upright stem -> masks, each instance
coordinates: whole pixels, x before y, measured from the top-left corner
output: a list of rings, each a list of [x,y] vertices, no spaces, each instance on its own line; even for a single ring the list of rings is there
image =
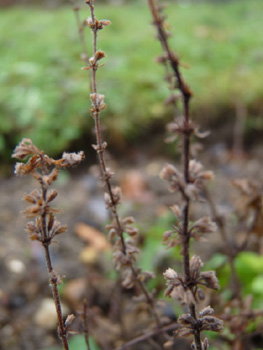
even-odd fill
[[[179,69],[179,61],[176,55],[171,50],[168,43],[167,35],[163,26],[163,19],[160,15],[156,7],[154,0],[147,0],[154,19],[154,23],[157,29],[159,38],[163,49],[166,54],[174,75],[183,99],[184,128],[183,147],[183,156],[184,178],[186,184],[189,184],[189,172],[190,150],[190,138],[192,131],[189,125],[189,103],[192,95],[191,91],[183,79]],[[190,254],[189,252],[190,236],[188,227],[189,225],[190,198],[185,195],[185,204],[183,210],[183,245],[182,249],[183,253],[183,264],[184,276],[186,284],[191,280],[190,272]],[[194,336],[195,345],[197,350],[202,350],[202,345],[199,328],[197,326]],[[189,310],[192,317],[197,321],[196,308],[195,303],[190,303]]]
[[[113,190],[109,175],[108,175],[106,163],[104,153],[103,142],[100,123],[100,114],[98,106],[97,86],[96,79],[96,73],[98,68],[97,63],[91,66],[92,93],[96,95],[96,106],[92,111],[92,115],[95,123],[95,127],[98,157],[103,179],[105,182],[110,199],[112,204],[110,208],[112,215],[116,224],[118,235],[120,239],[121,243],[121,247],[123,254],[127,255],[127,251],[126,244],[124,238],[124,232],[118,212],[117,204],[114,198]],[[137,270],[133,264],[131,263],[129,267],[131,270],[134,279],[145,297],[157,326],[157,327],[161,327],[161,323],[158,315],[155,309],[155,304],[153,299],[147,290],[143,282],[139,278]],[[95,57],[97,50],[97,33],[96,20],[94,8],[92,1],[89,1],[88,4],[90,8],[91,16],[93,24],[93,57]]]
[[[63,346],[65,350],[69,350],[68,342],[66,329],[64,325],[60,298],[58,288],[58,279],[53,269],[50,251],[49,248],[50,241],[48,240],[47,225],[46,218],[47,220],[46,205],[46,198],[47,190],[43,185],[42,188],[43,211],[41,215],[42,237],[42,245],[44,249],[45,253],[45,257],[46,263],[50,278],[50,283],[52,291],[53,298],[55,305],[57,315],[58,323],[59,336],[61,339]]]

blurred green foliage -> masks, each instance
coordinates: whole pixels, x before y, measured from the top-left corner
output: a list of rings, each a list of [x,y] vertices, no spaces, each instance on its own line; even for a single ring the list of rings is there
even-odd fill
[[[235,259],[235,266],[239,280],[241,284],[242,293],[245,298],[248,295],[253,295],[253,307],[258,309],[262,309],[263,305],[263,275],[262,271],[263,261],[263,256],[251,251],[246,251],[237,255]],[[229,287],[230,283],[232,277],[229,265],[227,262],[227,258],[224,254],[218,253],[213,255],[209,262],[206,263],[206,269],[212,269],[216,270],[216,274],[219,279],[220,284],[222,291],[223,296],[227,298],[231,296],[231,292],[227,288]]]
[[[80,47],[74,15],[69,6],[51,12],[42,9],[21,7],[2,10],[0,14],[0,153],[7,158],[17,142],[23,137],[30,137],[41,148],[54,155],[71,146],[73,141],[91,135],[92,121],[89,115],[89,87],[88,72],[79,70],[84,65],[80,60]],[[168,22],[173,24],[171,30],[174,34],[170,42],[178,53],[183,63],[191,68],[182,70],[194,93],[193,106],[195,117],[222,121],[232,115],[235,102],[240,100],[248,107],[252,118],[248,122],[249,128],[262,127],[258,116],[263,107],[263,86],[260,78],[263,74],[263,38],[261,34],[263,4],[261,0],[231,2],[226,4],[201,3],[185,5],[170,5]],[[99,47],[106,52],[105,67],[98,71],[99,92],[105,94],[108,107],[102,115],[108,131],[107,139],[118,144],[124,140],[134,141],[139,136],[146,135],[151,125],[162,122],[162,119],[168,117],[167,107],[163,105],[164,98],[168,96],[169,92],[163,79],[163,68],[154,62],[154,57],[161,53],[159,43],[154,39],[155,31],[149,24],[151,21],[149,12],[144,2],[120,6],[97,5],[97,18],[106,18],[112,20],[112,25],[104,29],[99,36]],[[81,12],[84,18],[88,16],[88,9],[84,8]],[[91,35],[87,30],[87,39],[91,41]]]

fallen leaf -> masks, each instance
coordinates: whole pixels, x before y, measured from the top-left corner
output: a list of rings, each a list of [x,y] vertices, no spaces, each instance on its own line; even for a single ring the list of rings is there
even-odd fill
[[[83,223],[80,223],[75,226],[75,230],[76,234],[86,242],[89,244],[89,247],[93,248],[95,251],[100,252],[109,250],[111,246],[106,237],[102,232],[98,230],[93,227]]]

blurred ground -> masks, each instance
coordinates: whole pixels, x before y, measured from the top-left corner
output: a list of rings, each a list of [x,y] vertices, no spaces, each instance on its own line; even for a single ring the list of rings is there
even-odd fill
[[[1,189],[0,206],[1,219],[0,254],[1,283],[0,287],[1,307],[0,315],[1,333],[0,348],[12,350],[24,349],[29,350],[53,349],[56,344],[56,321],[50,295],[42,250],[38,243],[30,242],[23,228],[27,222],[20,213],[26,206],[21,200],[23,193],[31,191],[35,184],[30,178],[13,178],[2,178],[0,184]],[[55,269],[59,274],[65,275],[65,285],[61,287],[63,302],[66,312],[75,312],[81,309],[82,298],[86,296],[90,302],[97,306],[97,311],[104,317],[112,317],[118,310],[115,299],[120,294],[113,279],[109,245],[103,234],[104,224],[108,219],[108,215],[105,211],[101,185],[97,180],[95,166],[88,168],[84,167],[78,172],[63,174],[56,185],[59,195],[55,204],[65,212],[58,217],[62,223],[68,225],[68,230],[63,237],[59,237],[52,250]],[[123,186],[124,202],[120,212],[130,215],[134,215],[141,229],[141,238],[142,246],[146,233],[151,236],[151,228],[158,218],[168,211],[167,207],[174,203],[174,195],[168,193],[166,184],[160,180],[158,174],[164,163],[171,160],[159,157],[151,159],[152,155],[134,151],[132,162],[126,159],[117,163],[112,160],[110,162],[117,174],[115,180]],[[254,178],[262,175],[262,149],[258,149],[238,160],[233,158],[222,143],[209,148],[201,158],[208,169],[216,169],[216,177],[210,187],[220,211],[225,213],[233,210],[233,192],[231,179],[247,176]],[[217,234],[209,238],[209,250],[206,244],[197,244],[196,248],[205,261],[214,253],[220,251],[222,244]],[[114,337],[120,333],[117,322],[114,326],[104,321],[109,335],[108,343],[114,342]],[[162,268],[162,263],[154,260],[166,253],[161,243],[154,253],[150,265],[155,266],[159,264]],[[205,203],[194,207],[193,213],[196,218],[210,211]],[[129,308],[128,295],[127,291],[122,304]],[[130,324],[135,316],[130,312],[125,324]],[[138,331],[133,328],[134,334],[128,333],[133,338]],[[170,229],[164,225],[163,231]],[[160,288],[164,288],[162,278]],[[75,325],[80,330],[78,325],[80,320]],[[141,349],[140,344],[136,349]],[[80,223],[87,225],[83,227]]]

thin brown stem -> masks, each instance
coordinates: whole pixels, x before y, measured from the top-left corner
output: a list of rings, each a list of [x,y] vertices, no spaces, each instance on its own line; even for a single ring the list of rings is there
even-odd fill
[[[184,273],[187,283],[190,279],[190,261],[189,242],[190,238],[188,232],[189,211],[190,202],[188,198],[184,207],[183,214],[183,235],[184,239],[183,244],[183,263]]]
[[[50,284],[52,291],[53,298],[55,305],[57,315],[58,325],[58,332],[65,350],[69,350],[68,342],[67,337],[67,332],[63,321],[63,317],[60,298],[58,288],[58,278],[55,273],[53,269],[50,251],[49,247],[50,241],[48,237],[47,226],[47,215],[46,208],[47,204],[46,201],[47,189],[42,185],[42,193],[43,207],[41,216],[42,236],[42,245],[44,249],[47,268],[50,278]]]
[[[57,315],[59,336],[61,339],[63,346],[65,350],[69,350],[67,335],[66,329],[64,325],[60,298],[58,288],[58,284],[57,277],[54,272],[52,264],[51,257],[49,249],[49,245],[48,243],[46,244],[42,244],[45,252],[45,256],[47,268],[50,276],[50,284],[52,291],[53,298],[55,305]]]
[[[203,349],[201,340],[201,336],[199,327],[196,327],[194,333],[194,343],[195,341],[196,350],[201,350]],[[191,316],[194,318],[197,323],[196,307],[195,304],[191,303],[190,302],[189,308]]]
[[[179,61],[176,54],[172,52],[168,44],[167,35],[163,26],[163,22],[164,20],[156,6],[154,0],[148,0],[149,7],[151,11],[158,34],[163,50],[166,54],[178,86],[176,86],[180,91],[182,96],[183,102],[184,128],[183,139],[183,156],[184,178],[185,183],[189,184],[189,172],[190,150],[190,138],[192,131],[189,126],[189,103],[192,95],[191,91],[183,79],[179,69]],[[190,268],[190,258],[189,247],[190,243],[189,222],[190,198],[184,194],[185,200],[185,204],[183,210],[183,245],[182,249],[184,277],[186,284],[191,281]],[[194,336],[195,345],[197,350],[202,350],[202,345],[199,327],[196,326]],[[197,321],[196,311],[196,307],[192,302],[189,306],[191,316]]]
[[[108,172],[104,152],[105,148],[101,130],[100,121],[100,111],[97,91],[96,74],[98,67],[97,61],[95,64],[90,65],[92,86],[92,93],[95,94],[95,102],[94,107],[91,111],[95,123],[95,127],[98,157],[102,175],[104,181],[111,201],[110,210],[116,224],[118,236],[121,242],[121,247],[123,254],[127,255],[127,249],[126,244],[124,238],[124,231],[122,226],[120,217],[118,213],[117,205],[116,201],[114,197],[113,189]],[[140,289],[144,295],[149,306],[154,319],[158,327],[160,327],[161,323],[158,315],[155,309],[155,304],[153,299],[147,290],[144,283],[140,280],[138,274],[137,270],[133,264],[128,265],[132,272],[133,277]],[[95,57],[97,50],[97,33],[98,29],[96,24],[97,22],[95,15],[94,5],[93,5],[92,1],[86,1],[89,6],[93,25],[92,29],[93,35],[93,57]]]

